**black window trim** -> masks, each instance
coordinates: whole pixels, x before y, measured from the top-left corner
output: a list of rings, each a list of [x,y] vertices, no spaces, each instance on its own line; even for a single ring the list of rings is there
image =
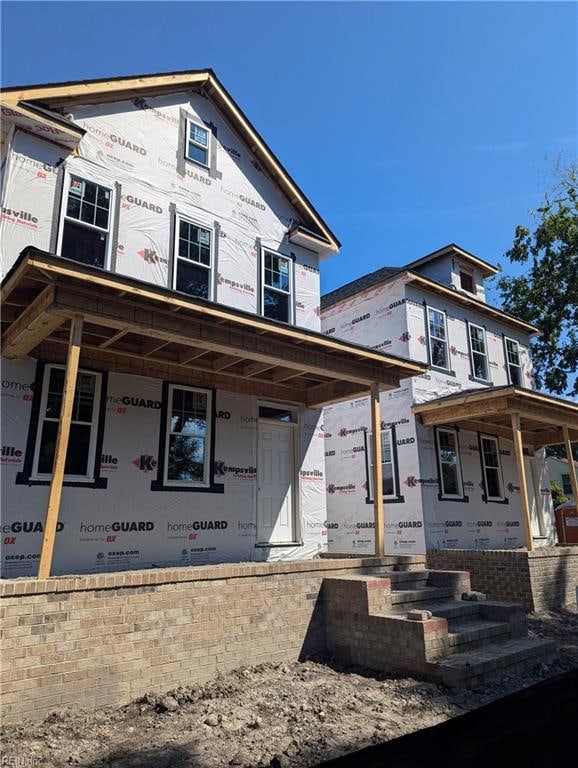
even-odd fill
[[[169,396],[170,387],[177,387],[190,388],[192,385],[171,381],[162,381],[162,390],[161,407],[159,417],[159,445],[157,465],[157,478],[151,482],[150,490],[160,492],[216,493],[223,494],[225,489],[224,484],[215,482],[216,393],[216,389],[195,386],[194,388],[212,393],[211,402],[211,413],[209,457],[209,480],[208,485],[170,484],[165,484],[165,466]]]
[[[461,455],[459,436],[460,428],[455,425],[445,425],[437,426],[434,426],[434,444],[436,459],[436,463],[438,474],[438,500],[445,502],[469,503],[469,496],[465,494],[465,490],[463,476],[463,467]],[[461,489],[461,495],[452,496],[448,496],[443,493],[442,478],[441,459],[439,450],[438,433],[439,429],[455,433],[457,455],[459,466]]]
[[[396,490],[397,492],[395,496],[387,497],[383,496],[383,504],[405,503],[405,499],[403,494],[401,494],[397,446],[396,429],[394,424],[390,426],[382,427],[379,432],[389,429],[391,433],[393,472]],[[364,432],[365,469],[367,486],[365,504],[375,504],[371,490],[369,451],[368,431],[367,427]]]
[[[470,365],[470,373],[468,377],[469,380],[490,387],[494,386],[491,376],[488,345],[487,340],[487,329],[486,325],[477,323],[466,319],[466,327],[467,337],[468,353]],[[483,329],[484,335],[484,344],[485,344],[488,379],[483,379],[475,376],[475,372],[473,360],[473,351],[471,343],[471,339],[470,330],[472,326]]]
[[[506,487],[504,482],[502,458],[500,452],[500,439],[498,435],[495,435],[489,432],[477,432],[480,465],[483,489],[482,496],[482,500],[484,503],[501,504],[509,504],[509,499],[506,495]],[[498,455],[500,475],[501,479],[503,494],[503,499],[488,498],[488,494],[484,464],[483,455],[482,437],[489,437],[496,440]]]
[[[449,340],[448,319],[447,310],[438,308],[429,304],[424,300],[423,304],[425,317],[426,342],[427,360],[428,369],[455,377],[456,373],[451,368],[451,356]],[[432,363],[430,344],[429,319],[429,309],[441,313],[444,317],[444,325],[446,337],[447,361],[449,367],[445,368],[437,366]]]
[[[40,486],[50,486],[52,479],[33,479],[34,457],[40,423],[40,407],[42,399],[44,378],[46,366],[63,364],[44,360],[38,360],[36,367],[32,405],[26,445],[24,462],[22,471],[16,475],[15,485]],[[106,414],[106,408],[108,385],[108,371],[83,366],[82,370],[101,375],[101,386],[94,461],[94,471],[92,480],[82,481],[78,480],[72,481],[64,479],[62,487],[74,487],[92,489],[106,489],[108,484],[108,478],[101,477],[101,464]]]

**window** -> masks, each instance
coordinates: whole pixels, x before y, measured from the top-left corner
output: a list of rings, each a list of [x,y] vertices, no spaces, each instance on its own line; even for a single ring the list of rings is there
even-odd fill
[[[436,431],[437,456],[439,469],[440,497],[450,499],[463,498],[463,494],[457,430],[453,429],[439,428]]]
[[[109,242],[112,191],[105,187],[83,179],[72,174],[69,179],[65,211],[64,209],[60,251],[61,256],[89,265],[102,268],[106,267]]]
[[[264,405],[259,405],[259,418],[263,418],[286,422],[296,422],[296,411],[292,408],[280,408]]]
[[[505,337],[506,361],[508,380],[511,385],[520,386],[522,385],[522,374],[519,349],[519,345],[517,341]]]
[[[427,311],[428,321],[428,333],[429,341],[430,361],[432,366],[446,370],[449,370],[449,362],[446,323],[445,313],[428,307]]]
[[[65,465],[65,480],[82,481],[93,481],[100,404],[101,374],[80,370],[77,375],[68,448]],[[33,466],[35,479],[48,479],[52,474],[55,448],[61,408],[65,374],[65,370],[63,366],[47,365],[44,372],[39,418]]]
[[[206,390],[170,385],[168,395],[167,430],[164,482],[168,485],[193,485],[206,486],[210,484],[209,470],[211,427],[212,393]]]
[[[573,496],[573,491],[569,474],[562,474],[561,477],[563,492],[566,496]]]
[[[194,223],[183,218],[177,216],[177,232],[173,287],[178,291],[205,299],[212,299],[212,249],[213,235],[212,230]]]
[[[281,321],[287,323],[291,323],[292,313],[292,280],[291,259],[269,251],[263,251],[262,298],[263,315],[268,318]]]
[[[474,281],[472,273],[464,270],[460,270],[459,274],[461,289],[470,293],[475,293],[474,285]]]
[[[504,497],[501,466],[498,439],[492,436],[482,436],[480,438],[481,455],[484,483],[486,494],[486,500],[491,501],[502,501]]]
[[[382,486],[384,499],[389,499],[397,497],[396,468],[394,465],[395,456],[393,446],[393,435],[391,429],[386,429],[381,431],[382,469]],[[374,499],[373,451],[373,434],[369,432],[369,461],[368,459],[370,497]]]
[[[485,328],[473,324],[469,324],[469,332],[472,372],[473,378],[485,381],[489,381],[489,373]]]
[[[185,151],[186,158],[193,161],[208,167],[209,162],[210,135],[209,130],[196,123],[191,120],[187,120],[187,139]]]

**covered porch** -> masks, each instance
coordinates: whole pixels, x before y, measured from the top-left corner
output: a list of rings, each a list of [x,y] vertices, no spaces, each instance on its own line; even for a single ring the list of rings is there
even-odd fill
[[[413,406],[412,410],[424,427],[457,427],[477,433],[505,438],[513,443],[520,489],[522,512],[525,529],[526,546],[529,552],[534,549],[530,505],[524,448],[534,453],[548,445],[564,444],[568,456],[572,455],[572,442],[578,441],[578,403],[515,386],[508,385],[484,389],[478,389],[441,398]],[[578,482],[573,464],[570,460],[569,465],[573,493],[578,493]]]
[[[397,387],[400,379],[424,373],[425,366],[306,330],[171,291],[165,288],[74,262],[30,247],[24,251],[2,283],[2,354],[7,359],[33,358],[66,366],[38,573],[39,579],[49,577],[60,508],[78,371],[82,367],[153,378],[177,384],[209,388],[317,409],[328,404],[371,393],[373,429],[380,423],[379,391]],[[375,503],[376,554],[383,554],[383,500],[377,495]],[[375,441],[373,461],[376,488],[381,486],[381,441]]]

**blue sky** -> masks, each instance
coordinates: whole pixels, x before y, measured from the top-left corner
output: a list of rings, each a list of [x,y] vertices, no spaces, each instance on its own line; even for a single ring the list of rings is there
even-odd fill
[[[577,126],[576,4],[570,3],[288,3],[104,2],[96,3],[2,3],[2,85],[10,85],[212,67],[344,244],[341,253],[322,266],[322,287],[324,292],[382,265],[401,265],[453,241],[487,260],[504,263],[503,254],[511,244],[516,223],[528,221],[527,210],[538,205],[548,184],[548,162],[562,153],[568,161],[576,154]]]

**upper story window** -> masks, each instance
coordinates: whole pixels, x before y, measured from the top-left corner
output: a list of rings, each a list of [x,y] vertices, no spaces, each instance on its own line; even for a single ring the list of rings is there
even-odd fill
[[[75,175],[69,176],[61,230],[60,254],[64,257],[89,265],[103,268],[107,266],[110,235],[112,200],[112,189],[81,178]]]
[[[446,319],[445,313],[429,307],[427,309],[430,362],[432,366],[446,370],[449,370],[449,360],[447,334]]]
[[[65,464],[65,480],[74,481],[90,481],[94,479],[95,457],[99,419],[101,374],[80,370],[77,377],[71,421],[69,441]],[[38,425],[34,455],[33,474],[36,479],[49,479],[52,474],[56,441],[60,418],[65,374],[64,367],[56,365],[47,365],[44,372]]]
[[[472,273],[463,269],[459,269],[459,275],[460,285],[461,289],[465,291],[470,293],[475,294],[474,278]]]
[[[463,499],[463,491],[459,450],[458,441],[458,434],[455,429],[441,428],[436,429],[436,445],[439,471],[440,497],[447,499]]]
[[[209,168],[210,150],[210,133],[208,129],[189,119],[187,122],[187,139],[185,147],[185,152],[186,158]]]
[[[489,381],[489,375],[488,358],[485,328],[469,323],[469,332],[472,374],[473,378],[483,381]]]
[[[288,323],[292,322],[292,299],[293,287],[291,259],[273,252],[264,250],[262,261],[262,312],[265,317]]]
[[[567,496],[573,496],[573,490],[569,474],[562,474],[561,477],[563,493]]]
[[[174,289],[190,295],[205,299],[212,299],[212,267],[213,257],[212,253],[213,239],[213,230],[177,216],[176,228],[174,270],[173,285]]]
[[[522,372],[520,354],[519,343],[516,341],[506,337],[505,339],[506,365],[509,385],[522,386]]]

